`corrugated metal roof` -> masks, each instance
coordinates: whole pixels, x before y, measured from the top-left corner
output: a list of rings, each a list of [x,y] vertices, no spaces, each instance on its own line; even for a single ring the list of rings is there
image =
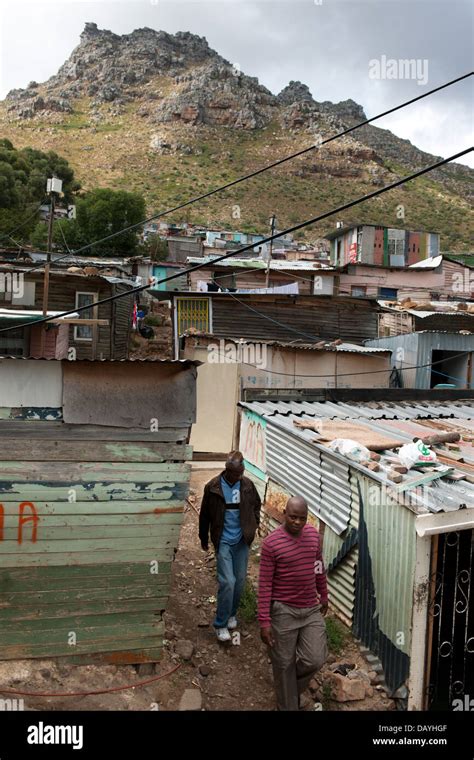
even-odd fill
[[[415,263],[408,266],[408,268],[413,269],[430,269],[437,268],[442,262],[443,258],[442,254],[437,256],[428,258]]]
[[[215,259],[221,254],[216,254],[216,257],[209,256],[199,257],[187,257],[187,264],[207,264],[219,267],[229,267],[266,270],[267,266],[267,262],[262,259],[240,258],[242,259],[232,257],[219,261],[215,262]],[[336,271],[334,268],[323,265],[318,261],[302,261],[272,260],[270,263],[270,270],[277,270],[311,271],[320,273],[322,271]]]
[[[241,406],[248,408],[258,414],[266,416],[291,414],[298,416],[321,417],[331,419],[356,419],[364,418],[373,420],[382,418],[403,420],[421,418],[453,418],[474,419],[474,399],[461,400],[455,401],[438,401],[360,402],[334,402],[326,401],[318,402],[296,401],[262,401],[240,402]]]
[[[44,316],[51,317],[56,317],[57,319],[76,318],[80,315],[77,312],[67,315],[67,317],[63,317],[63,312],[59,311],[48,311],[46,316],[44,315],[42,310],[28,310],[10,309],[0,308],[0,320],[7,319],[15,320],[19,319],[24,320],[35,320],[43,318]]]
[[[104,362],[108,363],[112,362],[117,363],[121,362],[162,363],[172,364],[177,363],[196,366],[200,366],[203,362],[187,359],[163,359],[151,357],[140,358],[138,357],[133,357],[129,358],[95,359],[86,358],[74,360],[75,365],[82,362]],[[70,360],[64,359],[64,360],[47,357],[15,356],[7,355],[1,355],[0,360],[6,359],[34,361],[64,361],[68,362]]]
[[[304,419],[312,420],[316,418],[329,420],[338,419],[354,420],[366,429],[409,443],[415,437],[437,433],[444,429],[450,433],[459,420],[460,428],[467,427],[467,432],[474,433],[474,399],[456,401],[404,402],[346,402],[266,401],[240,402],[240,406],[267,418],[267,431],[274,426],[284,432],[285,437],[291,436],[315,447],[318,452],[324,451],[323,444],[316,441],[317,434],[314,430],[295,427],[294,421]],[[423,499],[407,499],[404,504],[415,511],[422,507],[433,512],[456,510],[465,506],[474,508],[474,486],[464,480],[454,482],[440,478],[423,491]],[[467,469],[474,464],[474,450],[470,442],[460,441],[460,448]],[[390,483],[386,473],[382,470],[370,476],[380,482]],[[420,471],[413,467],[405,477],[406,481],[420,477]],[[335,466],[345,459],[340,456],[327,452]],[[361,469],[368,475],[367,468],[346,459],[348,465]],[[456,461],[452,460],[449,464],[460,473],[469,474],[462,467],[456,468]],[[288,456],[280,462],[280,474],[288,465]],[[327,523],[339,533],[340,525],[333,521]],[[424,425],[418,424],[416,420],[424,421]],[[434,425],[429,425],[430,419]]]
[[[381,347],[377,347],[361,345],[346,342],[336,345],[331,341],[327,341],[324,346],[320,345],[321,341],[313,343],[303,343],[296,340],[288,341],[242,338],[229,336],[224,339],[212,333],[201,331],[197,332],[193,331],[185,331],[184,336],[191,338],[211,338],[217,340],[222,340],[239,344],[263,344],[271,347],[292,348],[314,351],[332,351],[353,352],[362,354],[383,353],[392,353],[392,349]]]
[[[412,308],[404,308],[400,306],[396,307],[393,306],[393,301],[388,300],[377,300],[377,302],[384,310],[396,313],[407,313],[418,317],[422,319],[434,316],[439,316],[443,317],[447,316],[451,317],[456,316],[466,316],[470,317],[474,316],[474,313],[463,309],[459,310],[457,308],[458,302],[451,301],[441,302],[440,301],[432,302],[432,305],[446,304],[447,308],[444,310],[439,309],[429,310],[420,310]],[[468,306],[474,306],[474,302],[470,301],[465,301],[463,302],[459,302],[467,305]]]

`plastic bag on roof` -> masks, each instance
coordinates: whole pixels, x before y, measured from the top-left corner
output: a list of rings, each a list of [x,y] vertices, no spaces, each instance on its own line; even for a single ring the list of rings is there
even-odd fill
[[[338,438],[330,442],[328,446],[331,449],[356,462],[364,462],[370,459],[370,451],[364,446],[356,441],[349,439],[344,439]]]
[[[421,439],[419,439],[403,446],[399,450],[398,455],[403,465],[409,469],[412,467],[430,465],[438,463],[436,453],[431,450]]]

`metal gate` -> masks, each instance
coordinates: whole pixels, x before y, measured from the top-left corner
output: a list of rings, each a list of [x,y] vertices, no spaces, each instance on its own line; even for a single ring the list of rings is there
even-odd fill
[[[464,530],[433,536],[427,652],[427,683],[426,706],[432,710],[457,710],[468,709],[469,702],[474,696],[474,603],[473,584],[474,530]]]
[[[177,328],[179,337],[188,329],[193,328],[201,332],[211,332],[211,327],[209,317],[209,298],[202,298],[180,297],[176,299],[177,311]]]

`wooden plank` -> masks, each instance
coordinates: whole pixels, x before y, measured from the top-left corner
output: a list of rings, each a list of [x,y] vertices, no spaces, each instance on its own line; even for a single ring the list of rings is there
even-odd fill
[[[170,580],[169,575],[162,578],[157,574],[154,582],[136,584],[112,586],[98,589],[81,587],[70,589],[64,589],[57,591],[16,592],[0,593],[0,612],[6,609],[13,609],[20,610],[25,607],[29,610],[37,607],[44,616],[48,616],[47,608],[74,602],[81,603],[89,603],[102,600],[121,601],[128,599],[144,599],[169,596]]]
[[[120,522],[123,518],[123,523],[138,522],[150,520],[166,524],[178,524],[182,522],[185,509],[184,502],[180,500],[164,501],[121,501],[57,502],[33,500],[34,506],[37,513],[46,522],[56,520],[67,525],[69,520],[75,518],[77,522],[94,524],[94,520],[106,520],[108,525],[108,520]],[[22,500],[14,502],[3,500],[0,496],[0,504],[3,504],[3,514],[6,526],[9,520],[17,520],[19,512],[19,506]]]
[[[420,485],[424,485],[430,482],[446,476],[450,472],[454,472],[453,468],[447,467],[445,471],[433,470],[429,473],[424,473],[417,477],[406,479],[400,484],[395,486],[396,492],[402,492]]]
[[[181,462],[192,459],[192,447],[187,445],[156,442],[94,442],[93,447],[88,441],[62,441],[14,440],[2,449],[2,457],[4,461],[20,461],[91,462]]]
[[[79,425],[55,421],[45,421],[29,420],[25,421],[11,420],[0,420],[0,438],[9,438],[45,441],[76,441],[80,440],[84,441],[141,442],[147,443],[154,442],[168,442],[172,443],[185,442],[189,434],[189,426],[177,427],[162,427],[153,432],[148,428],[131,428],[91,425]]]
[[[137,635],[133,638],[120,637],[120,631],[117,630],[116,635],[94,640],[78,640],[75,646],[70,646],[64,641],[54,643],[54,657],[71,656],[71,652],[75,651],[77,655],[107,653],[112,657],[110,653],[117,652],[118,654],[122,651],[129,652],[135,649],[139,651],[149,648],[162,647],[163,630],[157,626],[156,635]],[[52,647],[50,642],[43,643],[2,646],[2,660],[8,660],[30,658],[44,658],[51,657]]]
[[[22,554],[0,554],[0,568],[31,567],[37,567],[51,565],[74,565],[78,566],[101,563],[116,563],[121,560],[125,562],[144,561],[171,562],[175,553],[171,547],[142,549],[139,542],[140,549],[121,549],[117,551],[111,549],[90,551],[64,552],[55,552],[48,553],[42,552],[35,554],[26,553]],[[112,543],[112,547],[116,549],[116,544]]]
[[[36,542],[29,540],[28,534],[25,530],[23,542],[20,546],[16,540],[5,540],[0,543],[0,557],[4,558],[21,555],[43,553],[64,553],[97,552],[111,550],[128,550],[136,548],[142,551],[147,549],[151,552],[157,549],[176,546],[179,532],[171,535],[130,538],[126,537],[119,542],[117,539],[98,536],[94,538],[84,539],[77,539],[41,540],[39,534]]]
[[[181,503],[187,496],[189,489],[189,483],[164,484],[158,483],[146,484],[109,482],[91,483],[84,485],[77,483],[72,486],[66,483],[61,485],[37,483],[13,483],[3,482],[0,472],[0,503],[15,501],[46,501],[68,503],[75,503],[70,501],[73,494],[78,503],[83,501],[102,502],[112,501],[119,502],[137,501],[151,499],[169,502]]]
[[[36,544],[40,546],[44,542],[58,542],[69,541],[72,550],[77,541],[84,541],[88,539],[119,539],[122,546],[122,539],[148,538],[153,539],[153,545],[162,546],[164,541],[178,543],[179,538],[180,526],[173,525],[151,524],[125,525],[118,526],[105,524],[88,526],[80,525],[52,526],[44,525],[42,521],[39,526]],[[5,527],[2,532],[3,538],[0,542],[0,554],[3,550],[3,545],[7,546],[13,543],[17,544],[18,526],[13,527]],[[25,527],[22,547],[29,542],[30,532]],[[146,540],[144,544],[149,545]]]
[[[145,561],[137,561],[127,562],[119,560],[115,563],[103,564],[90,564],[82,568],[78,567],[54,566],[23,568],[10,568],[6,570],[0,570],[0,582],[26,582],[29,588],[39,584],[46,584],[48,589],[53,582],[66,580],[68,584],[77,581],[83,582],[90,581],[96,585],[106,584],[113,579],[126,579],[127,584],[136,578],[150,577],[150,561],[148,557]],[[171,563],[163,561],[158,568],[160,573],[171,573]],[[58,586],[63,589],[69,586]]]
[[[165,483],[188,482],[190,470],[190,465],[186,463],[161,463],[67,462],[52,462],[37,461],[30,463],[26,466],[21,462],[0,461],[0,481],[18,483],[45,483],[56,484],[64,482],[68,483],[71,488],[77,483],[101,481],[119,483],[124,481],[134,483],[153,483],[160,486]]]
[[[68,594],[73,598],[101,598],[105,595],[123,592],[131,595],[137,588],[137,594],[150,590],[160,589],[160,593],[171,585],[171,575],[167,573],[162,573],[159,568],[157,573],[148,572],[148,576],[131,576],[127,578],[110,576],[100,584],[98,578],[63,578],[51,579],[46,589],[36,588],[22,580],[0,580],[0,605],[5,602],[20,605],[33,603],[41,598],[45,604],[54,603],[67,599]]]
[[[163,626],[160,615],[155,618],[153,613],[149,611],[140,612],[101,614],[48,619],[28,622],[28,629],[15,623],[2,623],[0,630],[2,646],[27,644],[33,639],[39,643],[60,644],[67,640],[69,632],[74,632],[77,637],[77,642],[97,641],[102,640],[109,641],[117,637],[123,640],[141,635],[149,636],[158,634]]]
[[[143,612],[151,616],[156,613],[163,611],[166,607],[168,596],[155,596],[146,598],[133,597],[127,599],[117,598],[89,600],[69,601],[59,605],[54,604],[26,607],[0,607],[0,636],[3,642],[8,632],[27,631],[41,631],[63,626],[63,619],[67,618],[66,628],[72,620],[70,631],[74,629],[75,624],[82,628],[82,623],[76,621],[93,619],[94,616],[137,615]]]
[[[60,319],[54,319],[50,320],[50,324],[56,324],[60,325],[62,324],[77,325],[86,326],[84,325],[104,326],[109,326],[110,322],[108,319],[89,319],[69,318],[65,317]]]
[[[182,523],[182,514],[162,515],[156,515],[152,513],[128,515],[115,514],[83,515],[45,515],[37,507],[37,512],[39,519],[39,525],[43,528],[64,528],[73,527],[77,529],[86,528],[96,528],[96,535],[101,535],[100,527],[115,527],[135,529],[146,527],[174,527],[178,529]],[[9,537],[5,532],[8,529],[17,531],[18,525],[18,516],[17,512],[11,515],[5,514],[3,522],[4,527],[4,539]],[[16,533],[9,538],[16,538]],[[0,529],[0,543],[2,533]]]

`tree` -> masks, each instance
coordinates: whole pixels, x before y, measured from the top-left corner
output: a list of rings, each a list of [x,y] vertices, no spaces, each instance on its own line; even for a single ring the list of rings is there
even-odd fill
[[[7,235],[18,228],[14,239],[24,242],[28,240],[38,220],[38,216],[35,212],[43,200],[46,200],[46,182],[49,177],[56,176],[63,181],[64,202],[70,203],[81,186],[74,178],[74,172],[66,160],[52,151],[46,153],[30,148],[17,150],[8,139],[0,139],[0,244],[11,246],[12,242]]]
[[[52,240],[54,248],[65,249],[67,245],[71,249],[79,247],[83,244],[84,240],[81,235],[79,226],[76,220],[65,220],[61,219],[54,222],[53,229],[53,236]],[[38,222],[30,235],[30,243],[42,251],[46,250],[48,235],[48,225],[44,222]]]
[[[169,253],[167,241],[163,240],[156,234],[153,234],[148,236],[147,240],[140,246],[143,251],[144,255],[148,256],[155,261],[166,261]]]
[[[91,242],[105,237],[137,223],[144,219],[146,215],[145,201],[140,194],[123,191],[115,191],[108,189],[95,189],[77,201],[76,213],[78,229],[81,237],[84,241]],[[109,241],[95,245],[86,252],[90,255],[105,255],[109,254],[132,255],[137,252],[139,242],[138,235],[140,227],[117,236]]]

